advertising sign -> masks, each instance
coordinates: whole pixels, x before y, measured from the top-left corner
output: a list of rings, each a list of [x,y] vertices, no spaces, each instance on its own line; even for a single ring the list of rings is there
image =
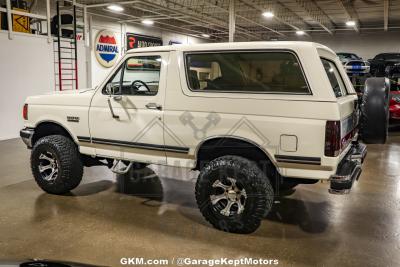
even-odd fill
[[[105,30],[101,30],[96,37],[94,46],[95,54],[96,58],[101,65],[107,68],[112,67],[116,62],[118,58],[119,52],[119,47],[117,43],[117,39],[115,35],[112,31]]]
[[[146,47],[161,46],[163,45],[162,39],[157,37],[148,36],[135,34],[131,33],[127,33],[126,35],[127,45],[127,50],[138,48]]]

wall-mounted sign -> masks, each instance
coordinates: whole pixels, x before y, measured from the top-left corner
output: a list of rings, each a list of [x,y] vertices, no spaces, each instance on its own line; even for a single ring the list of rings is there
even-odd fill
[[[31,32],[30,27],[30,18],[26,16],[16,15],[12,15],[12,19],[13,21],[12,23],[13,31],[20,32],[29,33]],[[25,12],[27,12],[27,9],[13,8],[13,10]]]
[[[117,39],[115,35],[112,31],[104,30],[102,30],[97,34],[94,45],[95,53],[96,58],[101,65],[108,68],[113,66],[117,60],[118,58],[119,52],[119,48],[117,43]]]
[[[161,46],[163,45],[162,39],[157,37],[148,36],[135,34],[131,33],[127,33],[126,35],[127,45],[127,50],[138,48],[146,47]]]

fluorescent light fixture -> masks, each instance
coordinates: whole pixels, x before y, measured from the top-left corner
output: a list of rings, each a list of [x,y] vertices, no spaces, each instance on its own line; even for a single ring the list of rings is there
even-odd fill
[[[300,36],[304,35],[305,33],[305,32],[301,30],[297,30],[299,31],[296,31],[296,34]]]
[[[112,11],[119,12],[123,11],[124,9],[124,8],[118,5],[116,5],[112,4],[112,5],[107,6],[108,9]]]
[[[141,24],[149,25],[153,25],[154,23],[154,21],[147,19],[145,19],[141,21],[143,23]]]
[[[210,38],[210,35],[208,34],[202,34],[201,36],[206,38]]]
[[[275,16],[274,15],[271,11],[265,11],[267,12],[263,12],[262,15],[267,18],[271,18]]]
[[[346,22],[347,27],[348,26],[355,26],[356,24],[356,22],[354,21],[350,21],[352,20]]]

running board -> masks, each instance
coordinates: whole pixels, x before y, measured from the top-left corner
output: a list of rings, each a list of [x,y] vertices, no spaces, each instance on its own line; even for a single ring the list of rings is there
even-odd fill
[[[111,171],[117,174],[125,174],[131,169],[133,162],[130,162],[128,166],[125,165],[122,161],[123,160],[117,160],[115,164],[112,166]],[[126,168],[121,167],[123,168],[118,168],[118,166],[121,162],[125,167]]]

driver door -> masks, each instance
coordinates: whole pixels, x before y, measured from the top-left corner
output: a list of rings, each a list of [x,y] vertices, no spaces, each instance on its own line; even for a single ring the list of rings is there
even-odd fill
[[[124,60],[105,84],[96,93],[92,101],[89,116],[89,124],[93,146],[95,147],[96,154],[100,156],[143,162],[166,164],[166,154],[164,148],[163,128],[162,124],[163,114],[162,108],[164,101],[166,83],[167,65],[169,52],[158,52],[156,53],[141,53],[133,54]],[[109,91],[113,91],[111,95],[106,92],[107,85]]]

